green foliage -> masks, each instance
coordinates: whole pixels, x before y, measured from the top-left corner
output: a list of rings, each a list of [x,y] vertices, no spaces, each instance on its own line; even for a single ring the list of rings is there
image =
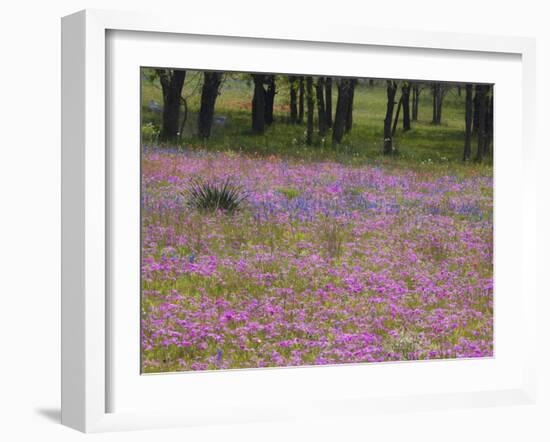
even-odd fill
[[[159,133],[160,133],[159,129],[154,123],[150,121],[142,126],[141,131],[142,137],[142,141],[147,142],[156,142],[158,141]]]
[[[276,188],[277,191],[278,192],[284,195],[287,199],[291,200],[295,198],[300,195],[300,191],[297,189],[290,187],[280,187]]]
[[[191,208],[203,211],[213,212],[218,210],[228,213],[232,213],[240,209],[243,202],[247,199],[248,195],[241,186],[232,183],[229,177],[222,182],[216,182],[193,180],[186,190],[185,194],[187,205]]]

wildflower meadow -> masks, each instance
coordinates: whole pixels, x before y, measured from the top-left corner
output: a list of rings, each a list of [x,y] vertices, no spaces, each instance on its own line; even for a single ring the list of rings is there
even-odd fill
[[[493,302],[492,257],[492,177],[486,173],[450,174],[447,168],[421,168],[414,170],[369,165],[351,166],[331,161],[308,162],[191,150],[183,151],[145,150],[142,162],[142,331],[143,371],[150,372],[265,367],[492,356],[492,327]],[[186,191],[193,176],[215,183],[231,178],[246,196],[239,211],[229,214],[222,211],[201,211],[186,204]]]
[[[141,364],[143,373],[215,370],[489,357],[493,355],[493,88],[490,84],[449,83],[429,81],[141,68]]]

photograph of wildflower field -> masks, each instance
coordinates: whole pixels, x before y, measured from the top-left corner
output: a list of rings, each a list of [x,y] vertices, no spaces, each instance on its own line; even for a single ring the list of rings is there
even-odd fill
[[[263,73],[215,72],[157,68],[141,68],[141,351],[143,373],[378,362],[431,359],[492,357],[493,348],[493,85],[450,83],[425,80],[353,78]]]

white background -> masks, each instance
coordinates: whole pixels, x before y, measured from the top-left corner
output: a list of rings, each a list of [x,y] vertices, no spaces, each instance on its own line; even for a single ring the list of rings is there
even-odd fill
[[[195,1],[177,2],[178,7],[165,0],[147,1],[65,0],[45,2],[22,0],[3,4],[0,20],[1,64],[0,122],[2,153],[0,164],[0,187],[2,206],[0,221],[1,295],[4,299],[0,317],[0,436],[5,440],[82,440],[87,437],[59,425],[60,291],[60,28],[60,17],[85,7],[167,11],[181,15],[183,24],[197,14],[210,14],[228,20],[264,20],[284,22],[288,16],[321,23],[326,21],[378,27],[533,36],[538,37],[538,71],[540,96],[538,103],[538,153],[540,204],[548,200],[549,143],[545,130],[550,114],[543,111],[543,103],[550,100],[547,82],[550,77],[550,32],[547,22],[549,15],[543,8],[543,2],[526,0],[507,7],[496,1],[462,0],[452,3],[437,1],[352,2],[343,0],[328,2],[302,2],[279,0],[273,3],[241,0],[201,2]],[[550,432],[548,425],[550,392],[548,379],[540,377],[541,406],[531,406],[384,415],[334,420],[261,424],[179,430],[93,435],[94,440],[117,440],[148,441],[162,438],[184,440],[377,440],[549,440]],[[548,209],[539,218],[539,266],[541,278],[548,263],[548,235],[541,227],[548,224]],[[542,369],[550,373],[550,345],[549,326],[541,322],[539,344]],[[548,311],[550,303],[544,296],[539,305],[540,311]]]

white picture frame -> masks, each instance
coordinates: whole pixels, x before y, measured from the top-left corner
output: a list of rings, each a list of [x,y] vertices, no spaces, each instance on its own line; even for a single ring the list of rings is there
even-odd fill
[[[342,26],[319,29],[312,25],[295,28],[251,24],[247,27],[216,23],[198,18],[183,25],[176,18],[147,14],[86,10],[64,18],[62,24],[62,390],[62,423],[84,432],[257,421],[318,416],[366,414],[381,407],[387,411],[534,403],[536,394],[535,320],[536,316],[535,253],[535,186],[534,161],[535,45],[533,39],[408,31],[393,32]],[[235,402],[235,409],[226,413],[207,412],[199,407],[193,412],[182,406],[156,410],[111,411],[108,397],[113,387],[110,375],[114,358],[108,332],[116,318],[112,316],[111,302],[108,298],[108,245],[113,231],[107,227],[114,199],[109,195],[109,163],[107,122],[110,118],[107,73],[109,51],[108,32],[153,32],[157,39],[166,36],[214,36],[218,38],[268,40],[273,44],[337,44],[339,48],[356,47],[399,48],[403,51],[419,49],[456,53],[469,52],[483,59],[483,54],[507,54],[519,57],[521,66],[521,190],[521,226],[518,235],[518,251],[521,264],[521,299],[518,305],[522,327],[525,347],[518,355],[521,375],[501,388],[465,387],[460,392],[448,393],[436,389],[424,394],[385,391],[375,397],[366,395],[351,398],[335,390],[325,400],[303,401],[292,400],[285,404],[261,405],[252,400]],[[256,378],[256,382],[266,382],[257,371],[242,371],[231,374],[231,381]],[[283,369],[285,378],[297,377],[305,383],[310,376],[300,369]],[[331,376],[353,376],[354,367],[330,367]],[[378,372],[394,370],[395,365],[379,365]],[[201,384],[206,385],[211,381],[202,373]],[[414,364],[396,370],[414,370]]]

